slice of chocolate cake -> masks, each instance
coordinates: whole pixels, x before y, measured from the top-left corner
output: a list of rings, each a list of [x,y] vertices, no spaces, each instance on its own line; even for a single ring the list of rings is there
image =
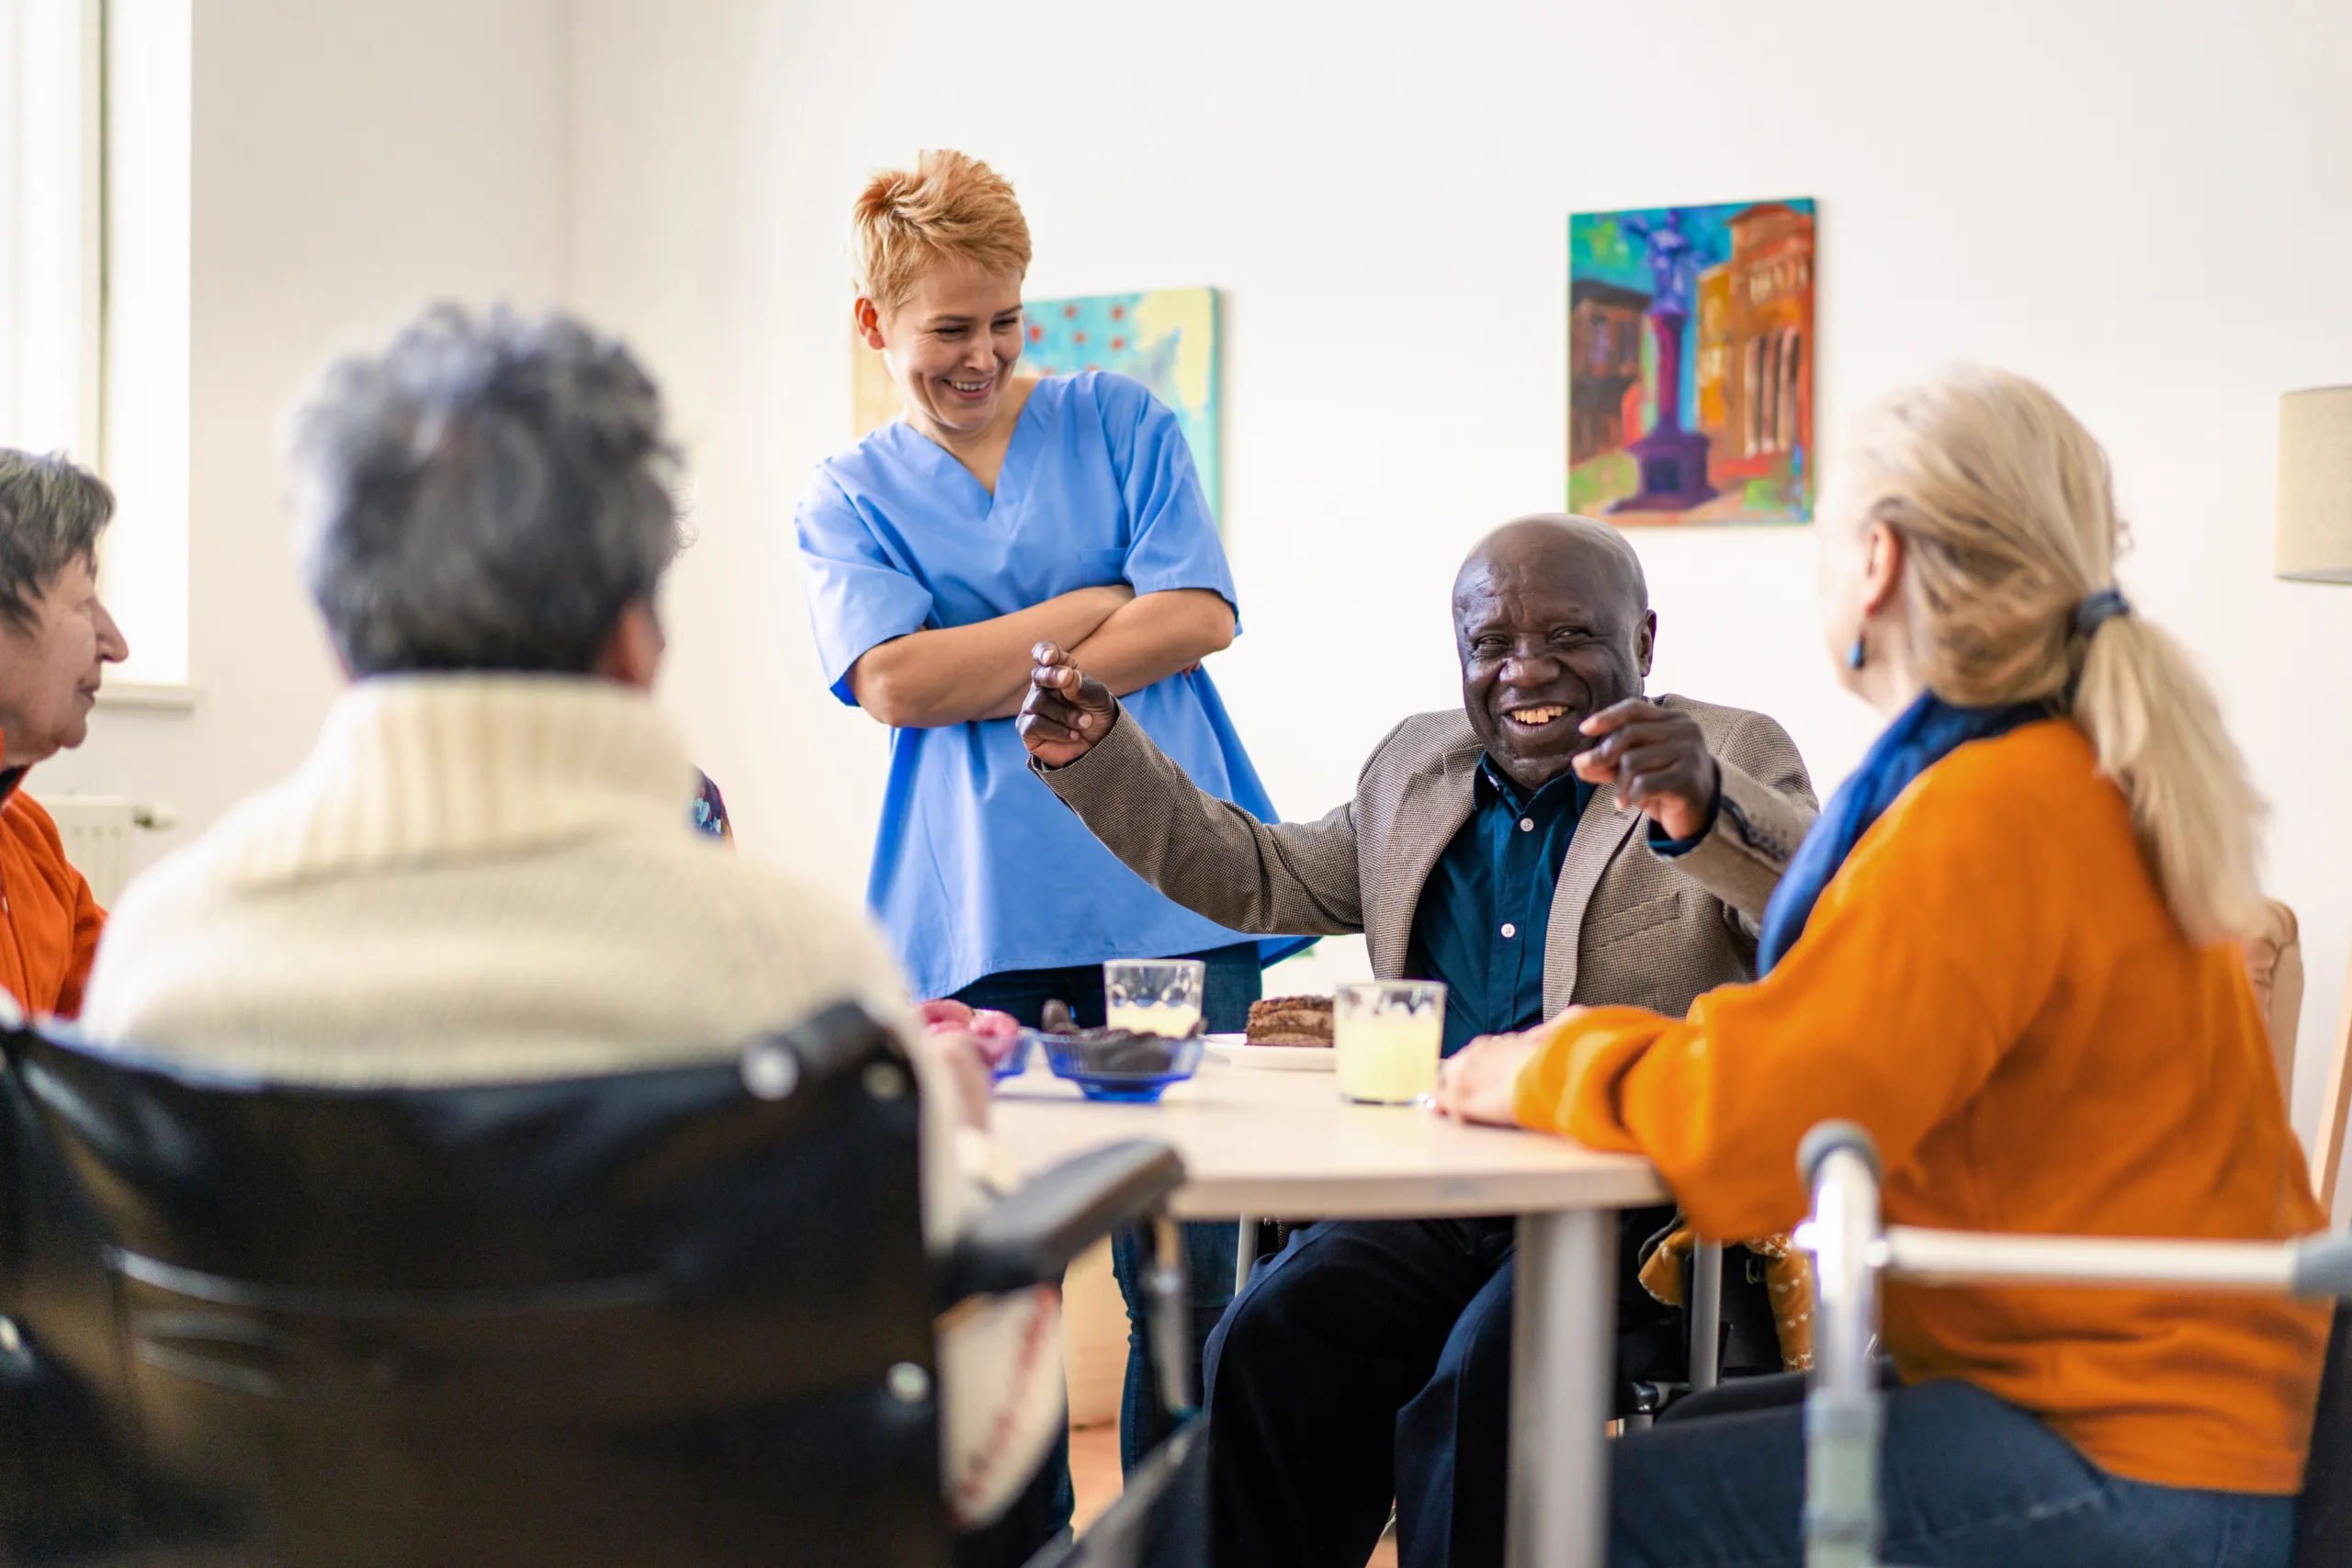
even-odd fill
[[[1251,1004],[1247,1023],[1247,1043],[1254,1045],[1330,1046],[1333,1043],[1333,999],[1325,996],[1294,996],[1263,999]]]

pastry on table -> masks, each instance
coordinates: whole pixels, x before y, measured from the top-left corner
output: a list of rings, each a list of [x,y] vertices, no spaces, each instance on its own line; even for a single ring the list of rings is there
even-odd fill
[[[1328,1047],[1333,1044],[1333,998],[1321,996],[1293,996],[1262,999],[1250,1004],[1245,1040],[1250,1045]]]

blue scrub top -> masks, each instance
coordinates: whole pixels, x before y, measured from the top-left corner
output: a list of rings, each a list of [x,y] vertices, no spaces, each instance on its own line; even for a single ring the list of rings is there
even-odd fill
[[[795,519],[811,618],[824,674],[839,700],[854,705],[850,667],[876,644],[920,629],[980,623],[1080,588],[1125,581],[1137,592],[1208,588],[1235,604],[1235,587],[1177,420],[1136,380],[1093,371],[1038,382],[1016,423],[993,496],[946,450],[899,421],[820,464]],[[1250,940],[1170,902],[1116,860],[1030,772],[1012,719],[892,730],[891,764],[866,897],[917,996],[943,998],[989,973],[1193,953]],[[1125,708],[1203,789],[1273,821],[1272,807],[1206,672],[1165,679],[1124,699]],[[1270,941],[1261,950],[1267,959],[1302,944]]]

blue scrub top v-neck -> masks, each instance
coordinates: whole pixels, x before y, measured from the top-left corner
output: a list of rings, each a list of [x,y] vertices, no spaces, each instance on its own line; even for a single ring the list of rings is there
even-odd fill
[[[879,643],[922,628],[970,625],[1026,608],[1067,592],[1125,581],[1138,593],[1206,588],[1238,608],[1235,586],[1188,448],[1173,414],[1132,378],[1091,372],[1038,381],[1016,423],[993,494],[942,446],[897,421],[820,464],[795,518],[808,601],[824,676],[841,702],[855,705],[847,676],[859,657]],[[1031,773],[1012,719],[891,731],[891,763],[866,896],[917,995],[943,998],[989,973],[1200,952],[1249,940],[1169,901],[1117,861]],[[1207,672],[1198,670],[1164,679],[1123,699],[1125,710],[1202,788],[1272,822],[1274,810]],[[1267,960],[1304,944],[1277,939],[1261,944]]]

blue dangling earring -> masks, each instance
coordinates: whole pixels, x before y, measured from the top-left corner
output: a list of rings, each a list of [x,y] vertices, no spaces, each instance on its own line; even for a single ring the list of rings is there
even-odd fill
[[[1847,667],[1852,671],[1860,671],[1864,667],[1866,660],[1866,646],[1864,637],[1859,630],[1846,656]]]

